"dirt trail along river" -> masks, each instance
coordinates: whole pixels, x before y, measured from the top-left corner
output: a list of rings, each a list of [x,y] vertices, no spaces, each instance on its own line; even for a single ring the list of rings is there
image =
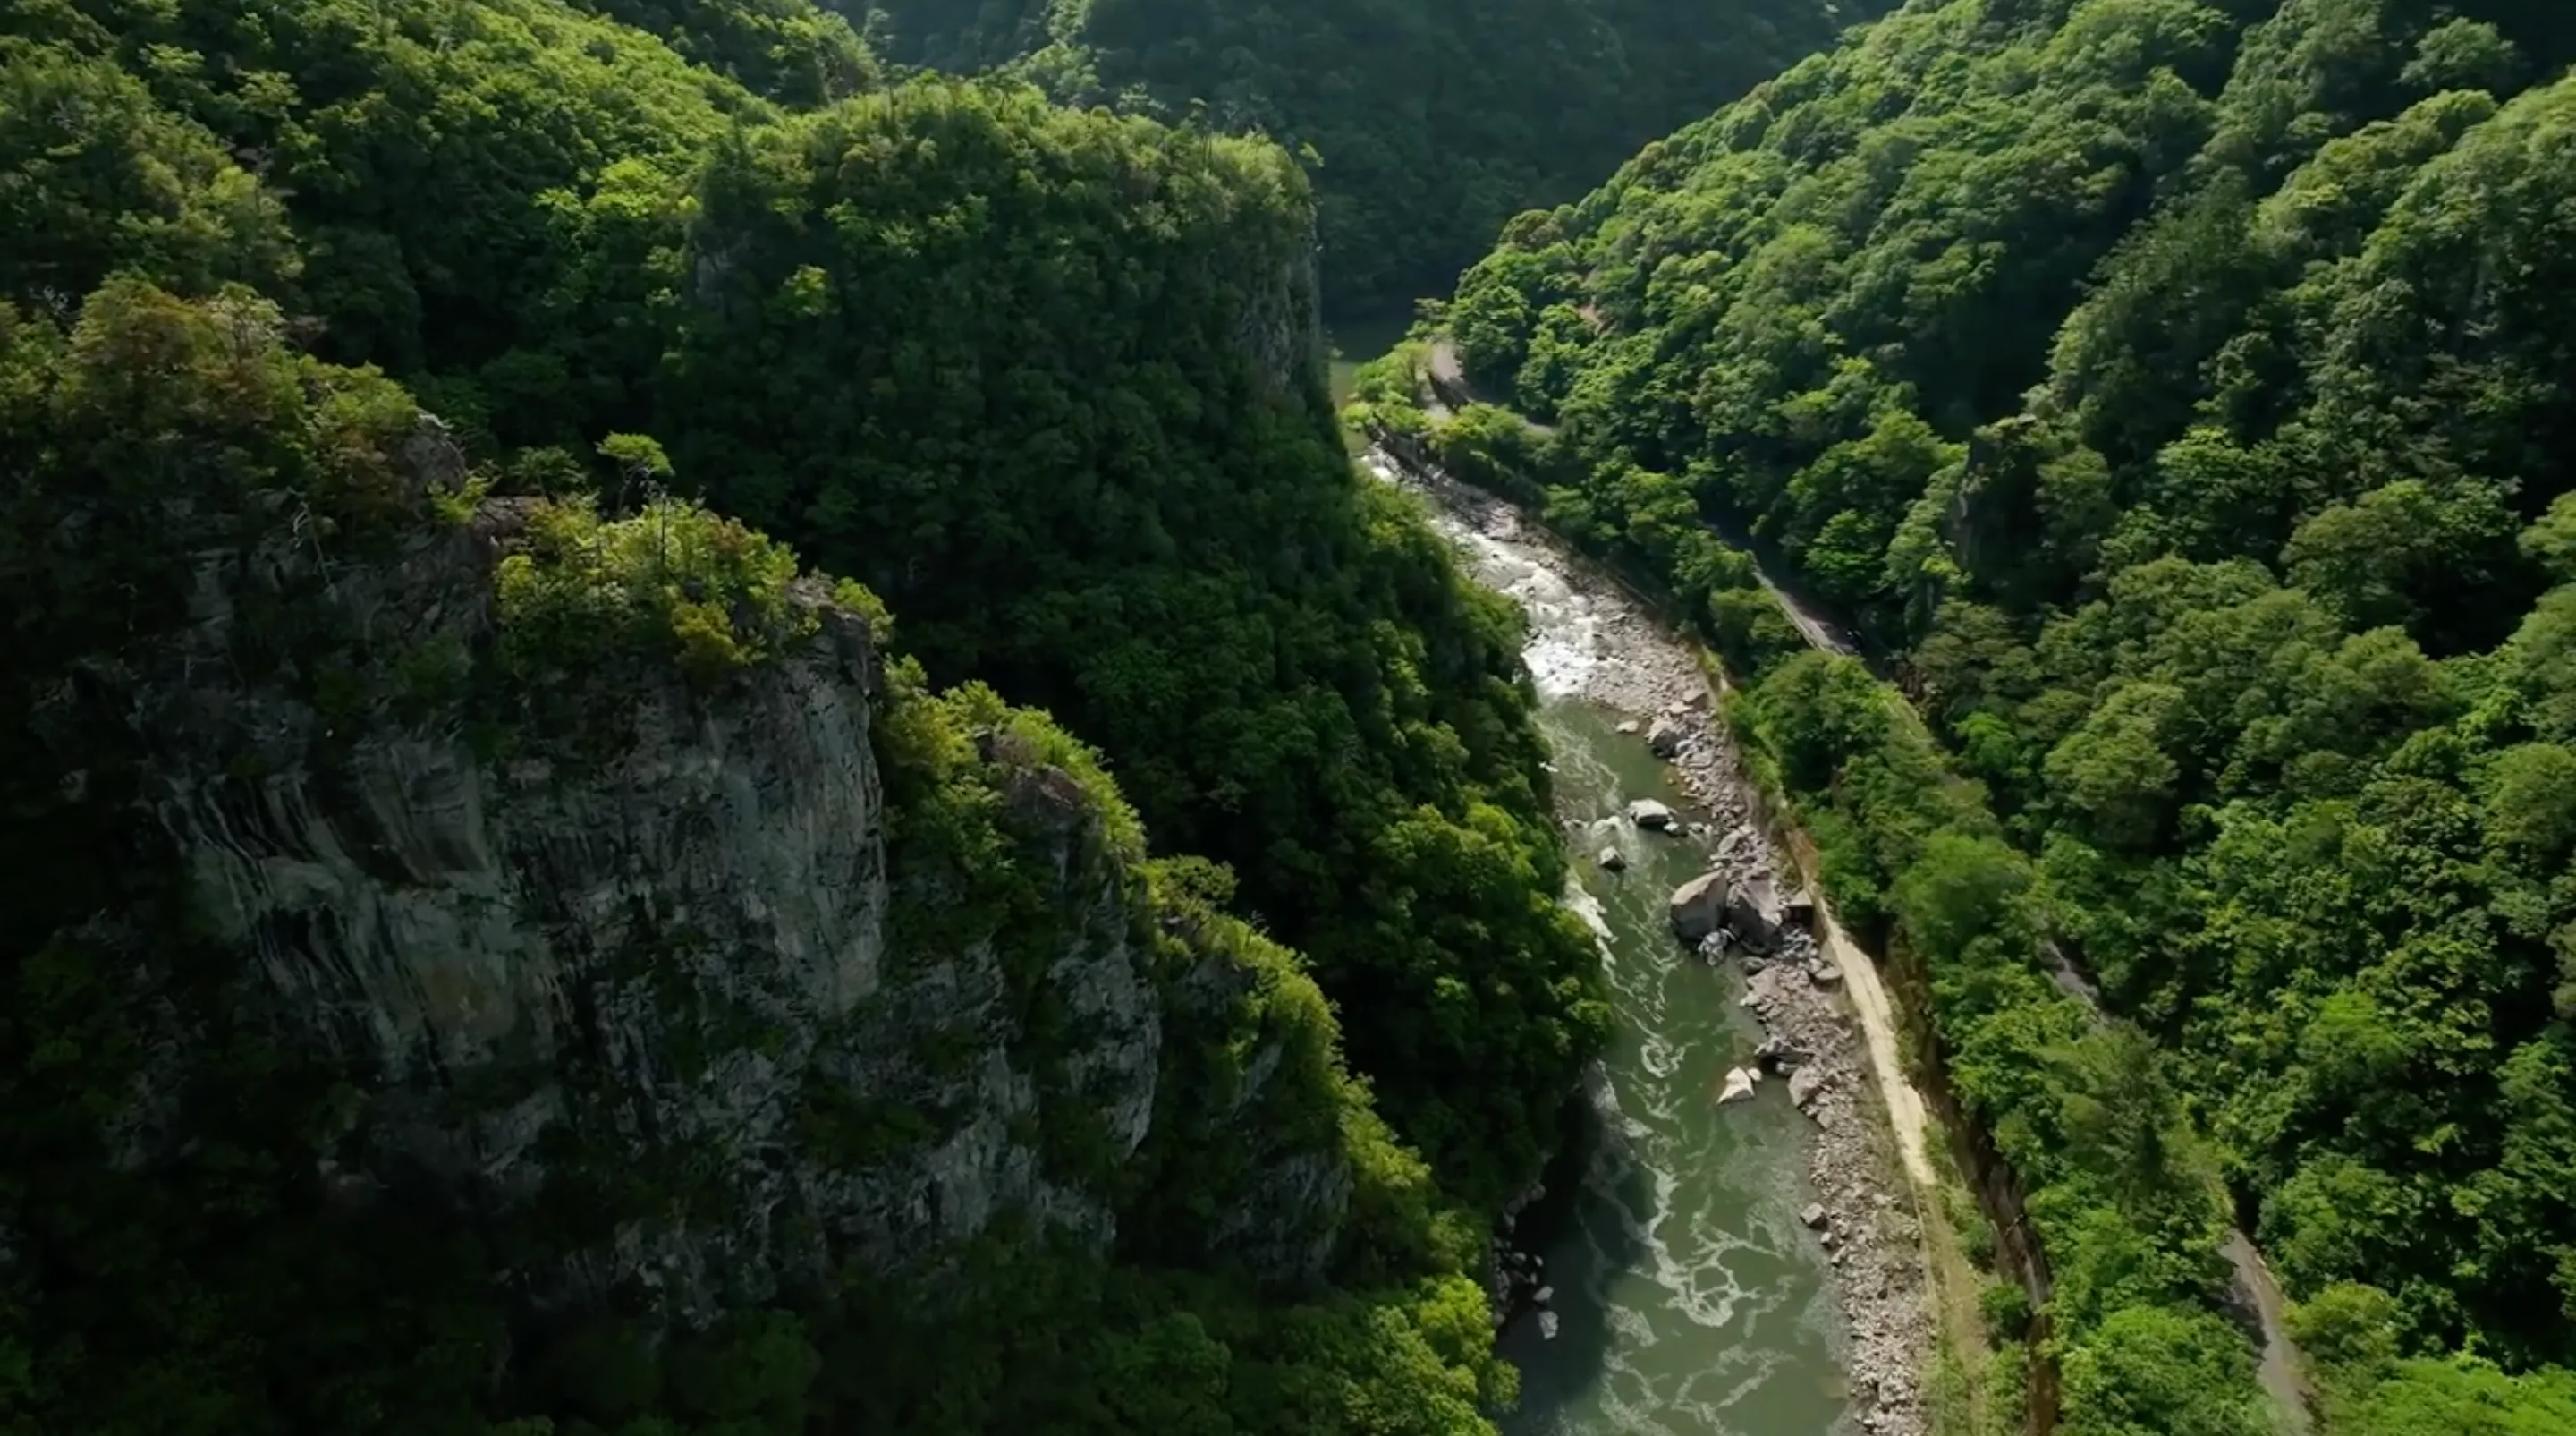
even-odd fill
[[[1370,453],[1370,469],[1431,499],[1434,518],[1479,580],[1520,600],[1533,624],[1524,655],[1537,684],[1573,866],[1567,899],[1601,938],[1618,1022],[1611,1048],[1590,1077],[1574,1172],[1551,1173],[1560,1190],[1524,1219],[1543,1264],[1523,1281],[1500,1347],[1523,1371],[1523,1405],[1504,1427],[1511,1436],[1920,1436],[1919,1376],[1931,1330],[1911,1187],[1839,966],[1802,933],[1789,933],[1769,959],[1704,958],[1676,942],[1666,910],[1673,889],[1708,870],[1789,872],[1749,823],[1744,781],[1693,654],[1588,565],[1560,551],[1498,500],[1428,476],[1404,474],[1385,454]],[[1638,798],[1669,805],[1679,830],[1650,832],[1625,813]],[[1762,1073],[1749,1099],[1721,1104],[1719,1097],[1737,1068]],[[1650,750],[1648,732],[1660,724],[1669,763]],[[1616,872],[1597,861],[1606,848],[1618,852]]]

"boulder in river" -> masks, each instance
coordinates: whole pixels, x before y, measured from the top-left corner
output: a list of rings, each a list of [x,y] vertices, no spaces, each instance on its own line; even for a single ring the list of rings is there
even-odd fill
[[[1668,760],[1675,758],[1680,752],[1687,735],[1687,730],[1669,719],[1659,718],[1649,731],[1648,742],[1650,749],[1657,758]]]
[[[1597,863],[1600,868],[1606,871],[1616,872],[1625,868],[1627,864],[1624,856],[1616,846],[1605,846],[1598,852]]]
[[[1811,1229],[1821,1230],[1828,1224],[1829,1216],[1826,1208],[1818,1203],[1810,1203],[1800,1214],[1801,1223]]]
[[[1634,735],[1640,731],[1641,724],[1635,719],[1622,720],[1616,727],[1616,732],[1622,735]]]
[[[1650,831],[1664,831],[1672,828],[1677,820],[1670,807],[1659,801],[1648,799],[1639,799],[1628,803],[1626,811],[1628,818],[1640,828]]]
[[[1668,899],[1668,915],[1674,931],[1682,942],[1695,945],[1719,929],[1724,920],[1733,884],[1723,872],[1708,872],[1680,886]]]
[[[1538,1313],[1538,1326],[1542,1339],[1553,1340],[1558,1335],[1560,1318],[1554,1310],[1541,1309]]]
[[[1843,974],[1837,966],[1829,962],[1823,962],[1811,967],[1808,974],[1815,986],[1822,988],[1829,988],[1837,986],[1842,982]]]
[[[1728,1072],[1718,1099],[1720,1106],[1751,1099],[1754,1094],[1757,1076],[1751,1069],[1735,1068]]]
[[[1780,936],[1776,902],[1770,881],[1758,875],[1740,881],[1721,871],[1710,871],[1676,889],[1668,902],[1668,912],[1676,935],[1686,944],[1696,945],[1720,929],[1732,934],[1733,944],[1752,953],[1768,954],[1776,951]]]

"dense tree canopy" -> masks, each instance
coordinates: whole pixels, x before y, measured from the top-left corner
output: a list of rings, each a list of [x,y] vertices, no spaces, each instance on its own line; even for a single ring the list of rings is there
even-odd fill
[[[1480,0],[1465,4],[1324,0],[1286,10],[1232,0],[1097,0],[1004,4],[946,0],[852,0],[837,7],[859,19],[892,60],[964,73],[1000,69],[1027,76],[1067,103],[1128,105],[1229,130],[1256,128],[1309,159],[1317,191],[1327,299],[1338,310],[1400,308],[1447,285],[1513,211],[1573,198],[1640,146],[1829,43],[1839,27],[1890,8],[1883,0]]]
[[[1558,861],[1507,608],[1459,581],[1424,528],[1346,472],[1312,362],[1303,178],[1275,149],[1050,108],[1026,90],[933,83],[787,119],[637,33],[530,1],[417,7],[388,27],[372,7],[293,8],[293,24],[248,0],[114,29],[59,3],[35,9],[7,73],[40,182],[17,201],[43,247],[12,247],[17,294],[60,307],[121,264],[181,286],[229,279],[274,288],[324,356],[384,365],[479,445],[587,451],[604,433],[653,434],[673,458],[678,481],[875,588],[906,615],[908,643],[942,682],[984,676],[1015,699],[1046,704],[1101,743],[1161,841],[1236,863],[1247,905],[1311,954],[1351,1014],[1353,1054],[1461,1192],[1489,1201],[1538,1163],[1551,1109],[1604,1023],[1589,941],[1552,903]],[[281,200],[233,156],[297,156]],[[234,56],[221,86],[190,78],[190,41]],[[603,465],[613,501],[641,497],[622,466]],[[96,102],[48,103],[63,86],[96,87]],[[122,196],[119,175],[162,192]]]
[[[2074,1159],[2094,1187],[2128,1159],[2026,1127],[2071,1080],[2038,1060],[2083,1014],[2038,962],[2043,937],[2099,978],[2111,1007],[2154,1038],[2177,1132],[2204,1131],[2160,1165],[2223,1180],[2295,1297],[2347,1292],[2393,1345],[2340,1388],[2356,1430],[2454,1429],[2433,1415],[2518,1389],[2502,1375],[2394,1360],[2468,1345],[2516,1370],[2576,1359],[2576,1000],[2576,830],[2570,827],[2576,376],[2565,338],[2576,315],[2576,84],[2556,78],[2576,40],[2558,6],[2343,0],[2221,5],[2182,0],[1920,3],[1643,153],[1580,203],[1517,217],[1447,305],[1445,326],[1470,377],[1554,426],[1503,467],[1573,531],[1657,568],[1759,685],[1746,712],[1817,825],[1847,907],[1885,916],[1927,958],[1957,1080],[2035,1179]],[[1784,656],[1767,600],[1703,520],[1742,538],[1863,635],[1940,743],[1856,663]],[[2205,1296],[2216,1209],[2126,1195],[2115,1205],[2149,1234],[2173,1212],[2171,1294]],[[2070,1421],[2102,1402],[2119,1317],[2075,1327],[2066,1366]],[[2542,1429],[2564,1390],[2541,1383],[2499,1429]],[[2082,1220],[2058,1213],[2060,1267],[2096,1260]],[[1432,440],[1472,462],[1471,411]],[[1991,893],[2009,871],[2014,921]]]
[[[1510,607],[1467,586],[1416,513],[1352,475],[1323,405],[1304,175],[1275,147],[1058,108],[1010,83],[923,82],[887,90],[849,26],[784,3],[565,6],[550,0],[132,5],[7,0],[0,39],[0,446],[7,447],[5,843],[0,1253],[48,1252],[0,1267],[0,1425],[83,1431],[508,1431],[931,1430],[1479,1431],[1504,1396],[1464,1233],[1537,1172],[1562,1102],[1607,1024],[1592,941],[1554,902],[1563,875]],[[892,801],[964,814],[908,830],[971,835],[995,780],[962,733],[1004,722],[997,698],[1045,706],[1096,745],[1156,849],[1205,855],[1157,868],[1143,923],[1223,947],[1263,980],[1224,1030],[1176,1033],[1167,1060],[1221,1064],[1249,1032],[1289,1033],[1304,1110],[1359,1174],[1336,1290],[1295,1303],[1162,1250],[1243,1135],[1178,1112],[1172,1146],[1123,1179],[1138,1235],[1111,1265],[1012,1238],[959,1257],[978,1302],[934,1304],[860,1283],[851,1302],[755,1313],[658,1346],[651,1325],[530,1329],[504,1290],[512,1252],[424,1207],[395,1227],[322,1221],[298,1142],[333,1074],[229,1028],[205,1110],[229,1115],[178,1170],[116,1168],[99,1125],[144,1041],[97,955],[58,936],[113,911],[170,940],[152,979],[218,981],[238,958],[195,938],[133,802],[134,753],[68,792],[53,741],[18,722],[90,664],[175,622],[182,542],[254,543],[256,524],[210,536],[154,525],[171,502],[305,513],[380,481],[417,407],[444,418],[488,492],[543,506],[526,551],[499,575],[504,637],[472,667],[541,725],[553,679],[642,654],[705,683],[767,658],[794,551],[885,596],[910,662],[882,730]],[[638,577],[637,510],[654,522],[653,561],[700,564],[684,593]],[[410,498],[331,523],[447,521]]]

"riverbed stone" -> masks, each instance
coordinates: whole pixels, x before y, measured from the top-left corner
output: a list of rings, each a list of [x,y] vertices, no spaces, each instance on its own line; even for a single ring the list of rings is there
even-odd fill
[[[1773,1035],[1765,1039],[1757,1050],[1756,1058],[1782,1073],[1792,1073],[1813,1060],[1812,1054],[1781,1036]]]
[[[1603,846],[1597,856],[1597,865],[1605,871],[1617,872],[1628,866],[1625,857],[1616,846]]]
[[[1811,1203],[1800,1212],[1800,1222],[1810,1229],[1823,1230],[1829,1224],[1829,1215],[1827,1209],[1820,1203]]]
[[[1754,1096],[1757,1075],[1748,1069],[1736,1068],[1728,1072],[1718,1099],[1719,1104],[1725,1105],[1748,1100]]]
[[[1668,916],[1676,936],[1684,943],[1695,945],[1718,930],[1723,922],[1732,887],[1731,881],[1726,873],[1711,871],[1693,879],[1677,888],[1668,900]]]
[[[1757,871],[1747,873],[1730,887],[1721,921],[1748,948],[1765,954],[1777,951],[1781,942],[1780,908],[1775,885],[1766,874]]]
[[[1840,985],[1844,977],[1839,967],[1831,962],[1814,964],[1809,970],[1810,979],[1819,988],[1831,988]]]
[[[1640,828],[1650,831],[1667,831],[1675,825],[1676,817],[1671,808],[1662,802],[1650,799],[1639,799],[1628,803],[1626,810],[1627,817]]]
[[[1668,717],[1658,719],[1647,734],[1649,747],[1656,757],[1669,760],[1678,756],[1688,735],[1686,729],[1679,723]]]
[[[1810,1109],[1829,1081],[1820,1069],[1813,1067],[1802,1067],[1790,1074],[1788,1081],[1788,1092],[1793,1105],[1804,1111]]]

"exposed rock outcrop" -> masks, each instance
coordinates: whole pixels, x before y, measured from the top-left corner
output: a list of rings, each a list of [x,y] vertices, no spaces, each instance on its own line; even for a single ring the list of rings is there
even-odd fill
[[[674,1191],[583,1212],[594,1228],[521,1275],[540,1304],[650,1291],[668,1314],[694,1320],[853,1264],[886,1273],[928,1270],[1006,1217],[1105,1250],[1159,1120],[1236,1133],[1198,1225],[1157,1235],[1289,1283],[1315,1278],[1332,1254],[1353,1179],[1329,1124],[1266,1117],[1330,1102],[1293,1032],[1259,1031],[1230,1080],[1169,1092],[1175,1014],[1205,1033],[1257,1032],[1234,1015],[1265,997],[1240,943],[1162,936],[1111,797],[1019,735],[1009,712],[891,796],[889,762],[921,763],[880,731],[905,697],[887,692],[868,620],[807,579],[788,589],[774,649],[708,683],[651,654],[598,652],[555,685],[499,681],[497,575],[539,509],[521,500],[442,520],[423,510],[389,543],[335,555],[289,523],[209,515],[183,617],[93,672],[97,693],[35,715],[73,779],[104,753],[149,775],[132,817],[220,947],[240,955],[223,1000],[262,1017],[280,1042],[350,1073],[354,1092],[314,1159],[354,1201],[395,1182],[492,1221],[523,1209],[569,1173],[608,1165]],[[120,1161],[141,1168],[173,1155],[186,1138],[159,1100],[201,1056],[190,1011],[163,991],[144,938],[101,921],[90,939],[134,948],[139,1005],[163,1013],[155,1076],[113,1126]],[[950,854],[888,844],[895,809],[967,783],[992,796],[973,808],[1014,855],[1011,903]],[[427,490],[452,494],[461,475],[412,459]],[[126,715],[121,734],[82,726],[102,710]]]

